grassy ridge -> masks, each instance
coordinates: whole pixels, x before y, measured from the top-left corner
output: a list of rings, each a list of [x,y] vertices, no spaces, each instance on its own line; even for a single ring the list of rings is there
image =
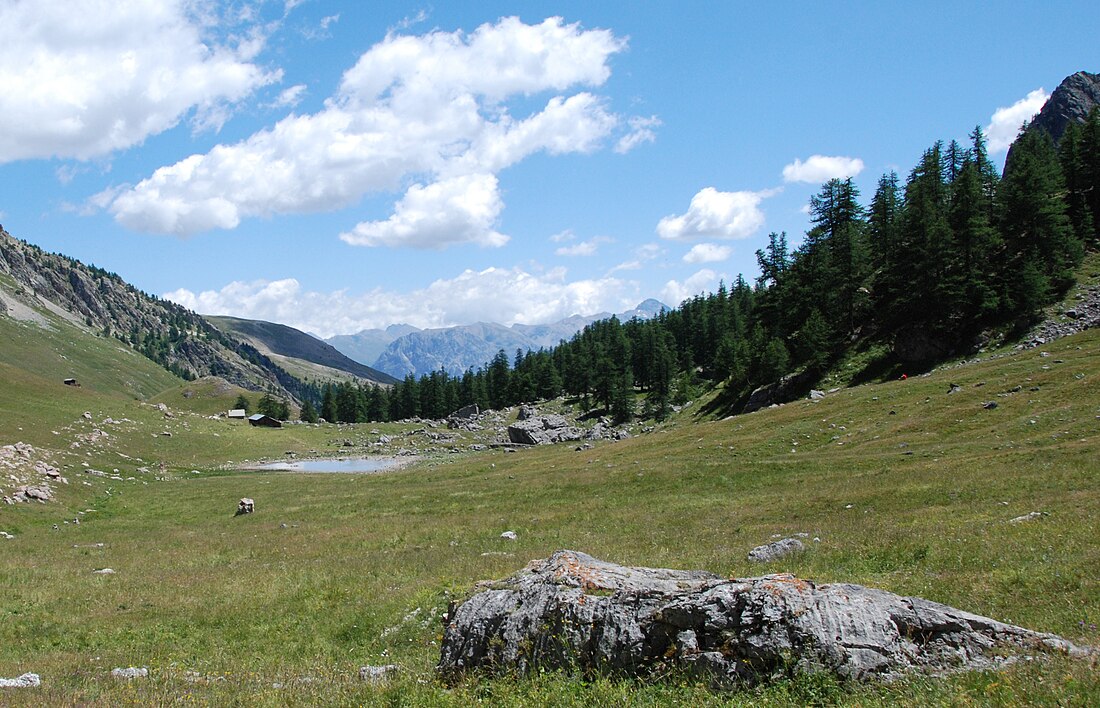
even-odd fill
[[[169,482],[148,477],[70,490],[59,507],[0,508],[0,528],[19,527],[16,541],[0,541],[0,677],[39,671],[46,685],[34,692],[0,694],[2,701],[119,703],[182,700],[254,704],[407,702],[429,704],[698,704],[711,702],[992,703],[1088,703],[1100,694],[1096,669],[1083,662],[1023,665],[1006,672],[853,687],[822,679],[802,679],[759,690],[719,695],[680,680],[656,684],[552,675],[523,680],[475,680],[447,690],[432,676],[445,604],[478,580],[503,576],[559,548],[572,548],[626,564],[705,569],[738,577],[785,570],[821,581],[857,582],[924,597],[1090,644],[1100,644],[1100,568],[1097,416],[1100,412],[1100,334],[1091,332],[1036,349],[918,378],[840,391],[819,402],[803,401],[720,422],[674,423],[645,436],[580,452],[561,447],[440,459],[395,473],[369,476],[226,473],[214,468],[229,460],[333,447],[344,432],[330,426],[264,431],[190,415],[166,420],[152,407],[106,397],[53,401],[58,426],[85,409],[133,421],[113,434],[110,449],[75,451],[71,462],[119,460],[117,452],[167,464]],[[746,552],[774,535],[800,532],[822,539],[800,557],[762,567],[748,563]],[[398,662],[403,675],[382,693],[357,681],[357,666]],[[149,666],[151,679],[124,685],[105,676],[113,666]],[[257,514],[236,519],[231,514],[241,495],[256,498]],[[91,509],[79,525],[52,525],[85,501]],[[1037,509],[1050,515],[1019,525],[1008,520]],[[520,536],[514,543],[498,538],[508,528]],[[118,571],[109,577],[91,574],[104,566]]]

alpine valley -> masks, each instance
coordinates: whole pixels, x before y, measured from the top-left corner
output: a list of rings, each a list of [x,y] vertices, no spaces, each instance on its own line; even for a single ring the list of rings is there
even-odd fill
[[[623,313],[578,314],[546,325],[478,323],[428,330],[400,324],[322,339],[282,324],[194,311],[136,288],[106,268],[42,249],[0,229],[0,705],[804,706],[1096,705],[1100,690],[1100,348],[1100,75],[1080,71],[1066,78],[1016,139],[1002,171],[980,125],[963,140],[931,140],[903,177],[889,169],[865,195],[851,176],[825,178],[806,205],[810,228],[795,239],[773,231],[755,252],[758,271],[666,305],[652,298]],[[483,50],[491,57],[552,51],[531,38],[538,28],[559,36],[583,31],[554,18],[532,28],[511,17],[464,34],[429,33],[422,43],[400,33],[431,16],[424,10],[387,30],[383,47],[346,74],[338,98],[324,100],[327,122],[372,120],[441,77],[474,84],[485,77],[438,56],[515,26],[523,38]],[[427,219],[433,229],[446,214],[417,209],[441,194],[479,218],[493,174],[412,187],[391,221],[360,224],[345,240],[377,241]],[[112,209],[136,208],[133,191],[161,189],[209,168],[198,155],[139,184]],[[277,3],[283,18],[206,55],[239,61],[304,2]],[[376,82],[387,64],[415,67],[363,108],[352,84]],[[613,116],[596,106],[606,125],[632,127],[620,142],[624,153],[660,120]],[[491,115],[526,141],[547,125],[509,118],[504,105],[490,101]],[[603,99],[585,94],[549,102],[557,121],[576,128],[576,105]],[[255,147],[302,126],[295,115],[246,144]],[[521,63],[501,60],[495,70],[524,89]],[[239,215],[217,194],[209,199],[226,228]],[[311,90],[297,84],[272,99],[283,109]],[[246,181],[257,191],[279,176],[256,171]],[[446,155],[482,146],[447,137]],[[215,24],[217,2],[188,10]],[[342,162],[359,145],[325,145]],[[264,7],[233,6],[235,23]],[[457,113],[473,99],[457,93],[447,105]],[[217,123],[220,103],[210,101],[201,117]],[[579,254],[608,240],[563,245]]]

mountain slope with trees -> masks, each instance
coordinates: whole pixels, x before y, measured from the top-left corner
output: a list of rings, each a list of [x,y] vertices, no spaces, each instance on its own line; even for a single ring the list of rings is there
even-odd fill
[[[494,408],[565,394],[621,420],[638,414],[636,397],[644,396],[643,414],[663,419],[677,400],[687,400],[700,385],[721,386],[717,409],[723,413],[742,411],[754,390],[784,381],[783,396],[802,394],[843,361],[860,357],[865,360],[854,380],[882,378],[923,369],[947,358],[973,351],[992,340],[1021,336],[1047,306],[1066,292],[1087,249],[1097,247],[1100,204],[1100,108],[1067,125],[1058,144],[1041,125],[1021,130],[1001,175],[990,160],[982,128],[974,128],[966,144],[937,141],[923,153],[904,181],[894,172],[883,175],[866,204],[851,179],[830,179],[810,201],[811,228],[793,249],[785,233],[771,233],[766,247],[756,252],[761,274],[751,286],[743,277],[711,294],[698,296],[650,320],[609,318],[589,325],[556,348],[509,355],[501,349],[489,364],[456,376],[442,370],[417,379],[409,375],[387,394],[345,388],[327,395],[346,399],[340,420],[382,420],[415,416],[440,417],[467,403]],[[1055,95],[1073,90],[1076,74]]]
[[[3,290],[4,299],[33,308],[46,308],[86,331],[115,339],[186,381],[206,376],[216,376],[250,390],[269,390],[284,398],[306,398],[320,395],[308,385],[290,375],[253,346],[228,336],[195,313],[174,303],[141,292],[115,274],[59,254],[48,253],[37,247],[14,238],[0,227],[0,272],[9,278]]]

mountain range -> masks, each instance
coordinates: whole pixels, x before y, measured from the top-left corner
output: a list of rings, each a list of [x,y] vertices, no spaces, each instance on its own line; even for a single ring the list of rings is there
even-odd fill
[[[288,398],[299,399],[311,384],[328,380],[347,380],[389,385],[410,374],[418,377],[443,368],[454,375],[487,364],[502,348],[511,356],[515,351],[548,348],[572,336],[589,324],[612,315],[573,316],[553,323],[538,325],[482,323],[437,329],[419,329],[405,323],[331,338],[328,342],[282,324],[222,316],[201,316],[175,303],[141,292],[113,273],[59,254],[53,254],[11,236],[0,227],[0,313],[49,328],[60,322],[93,335],[110,338],[143,355],[185,380],[215,376],[244,389],[273,391]],[[617,316],[622,320],[652,317],[668,308],[652,298]]]
[[[572,336],[593,322],[611,317],[611,312],[586,316],[576,315],[551,323],[538,325],[516,324],[510,326],[484,322],[443,328],[421,329],[405,324],[392,325],[384,329],[367,329],[351,335],[338,335],[324,341],[352,359],[399,379],[411,374],[418,377],[443,369],[454,375],[459,375],[471,368],[476,369],[486,364],[502,349],[511,356],[516,350],[529,351],[552,347]],[[670,308],[657,300],[648,298],[633,309],[615,315],[621,322],[634,318],[649,319]]]

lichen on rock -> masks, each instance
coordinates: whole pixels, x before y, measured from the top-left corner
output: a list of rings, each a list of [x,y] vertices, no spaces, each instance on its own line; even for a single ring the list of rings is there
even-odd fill
[[[706,572],[619,566],[567,549],[530,565],[515,575],[493,585],[448,611],[438,670],[449,678],[471,669],[525,673],[537,670],[566,668],[636,676],[671,667],[706,677],[721,685],[758,682],[799,673],[830,672],[842,679],[890,678],[915,670],[933,673],[999,667],[1021,652],[1047,652],[1083,656],[1096,653],[1054,635],[1036,632],[926,600],[852,584],[819,584],[786,574],[731,580]]]

